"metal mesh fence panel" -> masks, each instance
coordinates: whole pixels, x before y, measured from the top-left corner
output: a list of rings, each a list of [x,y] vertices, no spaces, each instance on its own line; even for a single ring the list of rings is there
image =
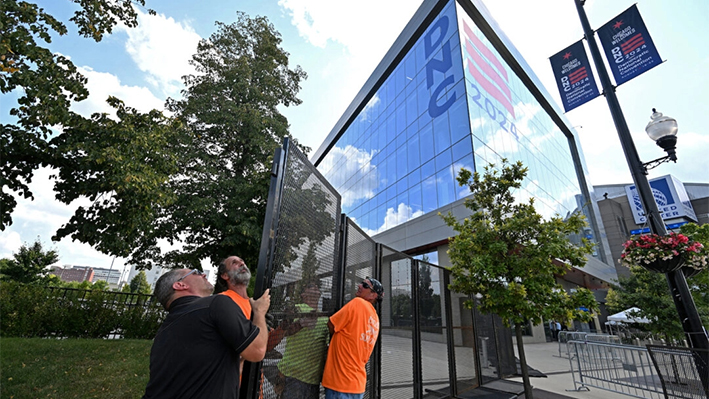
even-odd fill
[[[274,317],[275,328],[270,334],[267,356],[262,363],[263,380],[260,388],[264,399],[280,398],[283,392],[293,392],[300,383],[311,384],[315,392],[309,397],[318,397],[319,387],[326,357],[329,334],[327,323],[328,317],[336,309],[333,294],[334,278],[338,256],[338,237],[340,214],[340,196],[327,182],[296,147],[287,144],[281,191],[276,194],[279,199],[274,216],[277,227],[273,236],[273,252],[268,262],[259,262],[259,267],[266,266],[267,284],[271,289],[271,306],[269,311]]]
[[[405,255],[382,246],[381,273],[382,283],[385,288],[386,294],[381,307],[380,331],[381,353],[381,397],[406,399],[415,397],[414,393],[413,312],[413,293],[412,274],[413,260]]]
[[[498,378],[505,378],[517,374],[517,366],[512,339],[513,333],[511,328],[505,327],[502,320],[499,316],[493,314],[492,318],[494,325],[495,331],[494,335],[495,339],[495,346],[497,365],[499,376]]]
[[[475,318],[475,327],[477,331],[479,347],[478,351],[478,355],[480,359],[481,375],[483,383],[493,380],[510,376],[516,374],[517,368],[514,352],[511,342],[512,333],[511,329],[504,326],[500,317],[496,315],[487,314],[483,314],[479,312],[476,305],[474,312]]]
[[[338,307],[342,306],[353,298],[357,289],[357,285],[363,280],[369,277],[377,278],[375,273],[376,259],[376,243],[370,238],[349,219],[347,219],[347,232],[344,253],[345,260],[342,292],[340,296],[342,301]]]
[[[450,382],[448,343],[448,321],[446,317],[444,294],[446,288],[443,269],[435,265],[418,261],[418,285],[417,289],[418,315],[420,334],[422,381],[424,393],[448,393]]]
[[[458,392],[462,392],[468,389],[474,388],[478,386],[478,368],[475,353],[480,350],[477,345],[473,319],[473,312],[465,307],[464,303],[469,297],[460,294],[451,292],[451,308],[452,318],[450,324],[453,334],[453,344],[455,359],[456,382]],[[487,335],[481,335],[480,341],[487,342]]]
[[[347,219],[346,238],[343,249],[344,265],[344,272],[342,277],[336,275],[336,281],[342,282],[341,294],[338,289],[334,290],[339,294],[335,297],[340,298],[339,308],[353,298],[359,283],[368,277],[378,278],[375,272],[376,266],[376,243],[370,238],[351,220]],[[374,388],[374,376],[375,370],[373,362],[376,362],[376,357],[377,348],[375,348],[375,353],[371,356],[369,361],[366,366],[367,374],[367,384],[364,399],[375,397]]]

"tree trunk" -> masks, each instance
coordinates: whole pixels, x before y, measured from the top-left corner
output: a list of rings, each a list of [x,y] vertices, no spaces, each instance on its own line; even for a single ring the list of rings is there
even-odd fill
[[[515,323],[515,331],[517,344],[521,370],[523,379],[524,389],[526,399],[533,399],[532,387],[530,382],[527,364],[523,346],[522,327],[519,323]]]

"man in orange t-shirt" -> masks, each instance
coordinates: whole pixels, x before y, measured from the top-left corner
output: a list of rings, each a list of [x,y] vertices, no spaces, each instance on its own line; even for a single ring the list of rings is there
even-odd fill
[[[322,385],[325,389],[326,399],[361,399],[366,389],[366,365],[372,352],[379,335],[379,318],[373,305],[383,299],[384,291],[381,283],[374,278],[367,278],[358,285],[356,296],[328,320],[328,327],[332,336],[329,348],[322,381]]]
[[[241,309],[247,319],[250,319],[252,310],[247,291],[247,287],[251,277],[251,273],[249,269],[242,259],[237,256],[231,256],[221,261],[217,271],[217,282],[215,286],[215,293],[229,296]]]
[[[251,273],[248,267],[240,257],[236,256],[230,256],[221,261],[217,271],[217,282],[214,289],[216,293],[230,297],[240,308],[249,321],[252,314],[252,309],[251,302],[248,296],[247,289],[251,277]],[[261,384],[259,398],[263,398],[262,384],[263,382],[263,374],[261,377]],[[239,367],[240,374],[243,369],[244,359],[241,359]]]

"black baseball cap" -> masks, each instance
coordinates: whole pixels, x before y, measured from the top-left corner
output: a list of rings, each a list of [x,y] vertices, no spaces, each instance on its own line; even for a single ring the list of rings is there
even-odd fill
[[[373,278],[368,277],[365,279],[367,279],[371,282],[372,290],[376,293],[377,293],[380,299],[384,295],[384,290],[382,284],[377,280]]]

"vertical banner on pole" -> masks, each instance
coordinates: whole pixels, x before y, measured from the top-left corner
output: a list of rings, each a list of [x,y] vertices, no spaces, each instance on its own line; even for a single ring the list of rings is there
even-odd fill
[[[565,111],[567,112],[599,96],[599,93],[582,41],[578,41],[551,57],[550,60]]]
[[[635,4],[628,9],[596,30],[617,85],[621,84],[631,79],[662,63],[661,59]]]

